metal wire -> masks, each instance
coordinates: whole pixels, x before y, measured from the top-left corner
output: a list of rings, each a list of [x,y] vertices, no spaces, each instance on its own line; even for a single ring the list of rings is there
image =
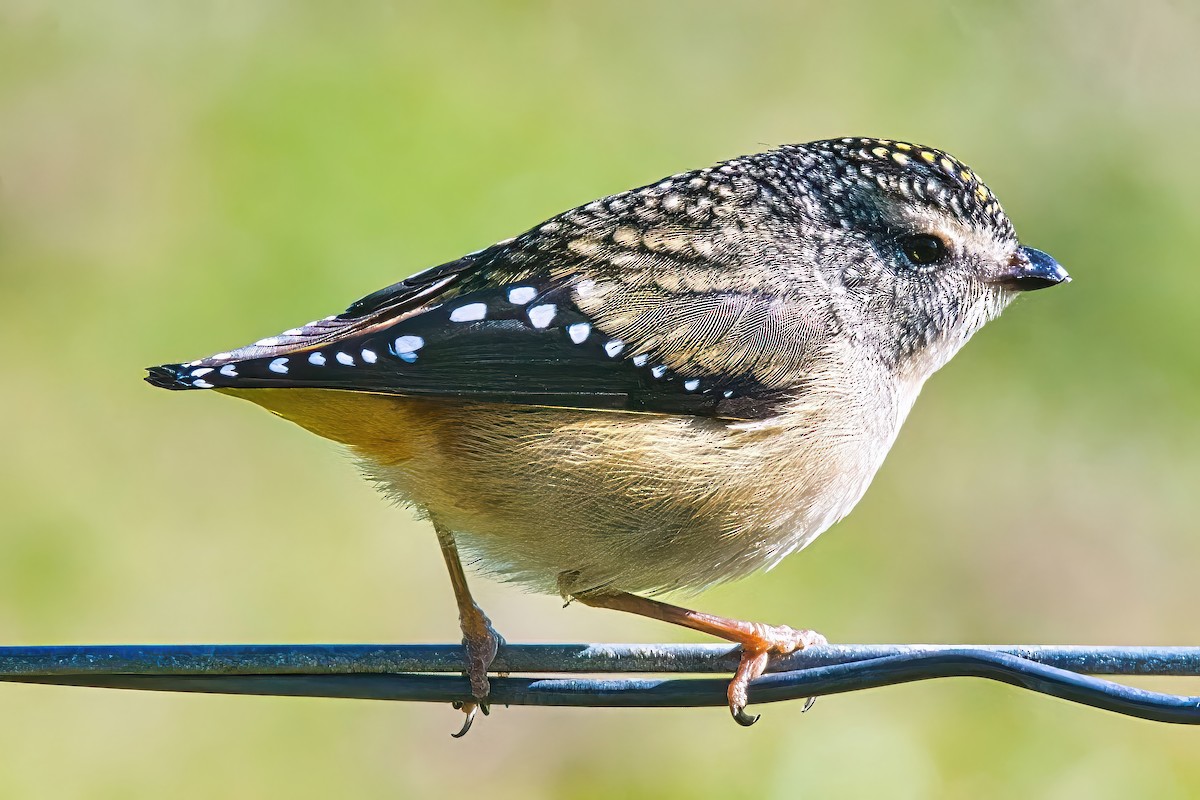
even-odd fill
[[[0,647],[0,681],[167,691],[449,702],[471,700],[467,679],[443,673],[461,673],[464,653],[458,645],[184,645],[146,646]],[[1138,689],[1090,675],[1151,675],[1200,676],[1200,647],[966,646],[930,645],[828,645],[773,659],[769,673],[751,684],[751,703],[775,702],[944,677],[985,678],[1113,712],[1163,722],[1200,724],[1200,696],[1175,695]],[[635,645],[551,644],[503,646],[493,666],[494,672],[543,674],[732,673],[738,660],[738,649],[722,645]],[[493,677],[490,702],[507,705],[678,707],[725,705],[727,678],[663,678]]]

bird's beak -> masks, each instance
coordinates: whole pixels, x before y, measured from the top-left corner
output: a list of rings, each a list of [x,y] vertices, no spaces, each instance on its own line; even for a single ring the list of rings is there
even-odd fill
[[[1014,291],[1027,291],[1041,289],[1071,281],[1070,277],[1063,267],[1053,258],[1046,253],[1023,245],[1010,260],[1008,267],[995,278],[996,282]]]

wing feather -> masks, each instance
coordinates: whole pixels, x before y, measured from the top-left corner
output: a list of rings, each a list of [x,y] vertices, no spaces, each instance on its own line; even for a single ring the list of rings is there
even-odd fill
[[[354,302],[345,312],[207,359],[152,368],[148,381],[169,388],[318,388],[593,409],[747,418],[769,415],[778,401],[800,390],[806,361],[829,330],[817,312],[772,290],[769,274],[745,269],[747,262],[760,260],[773,237],[754,237],[720,201],[735,209],[745,205],[747,185],[724,183],[708,169],[574,209],[521,236],[413,276]]]

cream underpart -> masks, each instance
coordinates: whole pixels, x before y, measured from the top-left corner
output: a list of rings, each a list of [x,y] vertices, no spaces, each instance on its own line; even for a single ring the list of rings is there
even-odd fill
[[[897,385],[880,364],[847,353],[831,355],[816,385],[769,420],[733,423],[689,417],[504,406],[467,406],[441,421],[437,446],[413,451],[408,458],[387,463],[359,449],[367,470],[395,498],[418,505],[450,530],[483,571],[520,582],[540,591],[569,593],[602,587],[638,592],[701,588],[771,566],[809,542],[852,510],[882,462],[920,388]]]
[[[853,345],[837,339],[817,357],[799,395],[766,420],[733,422],[696,417],[424,400],[387,395],[325,390],[220,390],[248,399],[320,435],[348,445],[388,496],[417,507],[451,531],[478,569],[544,591],[568,594],[603,587],[635,592],[701,588],[773,566],[850,512],[883,462],[923,384],[1010,298],[1004,292],[979,296],[966,313],[957,335],[934,343],[893,370]]]

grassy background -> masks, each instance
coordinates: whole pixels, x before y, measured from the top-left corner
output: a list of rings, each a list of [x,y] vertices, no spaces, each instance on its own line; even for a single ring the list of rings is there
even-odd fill
[[[269,641],[450,641],[458,636],[450,594],[431,531],[380,501],[335,448],[252,408],[214,395],[156,393],[140,381],[141,366],[212,353],[338,310],[369,290],[514,233],[562,209],[638,183],[773,144],[849,134],[905,138],[949,149],[986,177],[1027,242],[1053,253],[1077,278],[1072,286],[1023,299],[931,382],[874,486],[851,519],[773,572],[704,595],[703,609],[818,628],[835,640],[1195,644],[1200,375],[1197,343],[1200,12],[1184,0],[886,4],[780,2],[604,3],[173,2],[3,0],[0,4],[0,508],[0,639],[3,643]],[[459,743],[448,738],[460,720],[450,709],[336,701],[176,696],[0,685],[0,797],[385,797],[485,791],[492,798],[658,796],[1193,797],[1200,793],[1200,732],[1132,721],[980,682],[956,680],[826,699],[801,719],[798,705],[769,707],[755,730],[739,730],[722,711],[500,710]],[[478,593],[502,632],[512,641],[664,641],[687,633],[478,581]]]

